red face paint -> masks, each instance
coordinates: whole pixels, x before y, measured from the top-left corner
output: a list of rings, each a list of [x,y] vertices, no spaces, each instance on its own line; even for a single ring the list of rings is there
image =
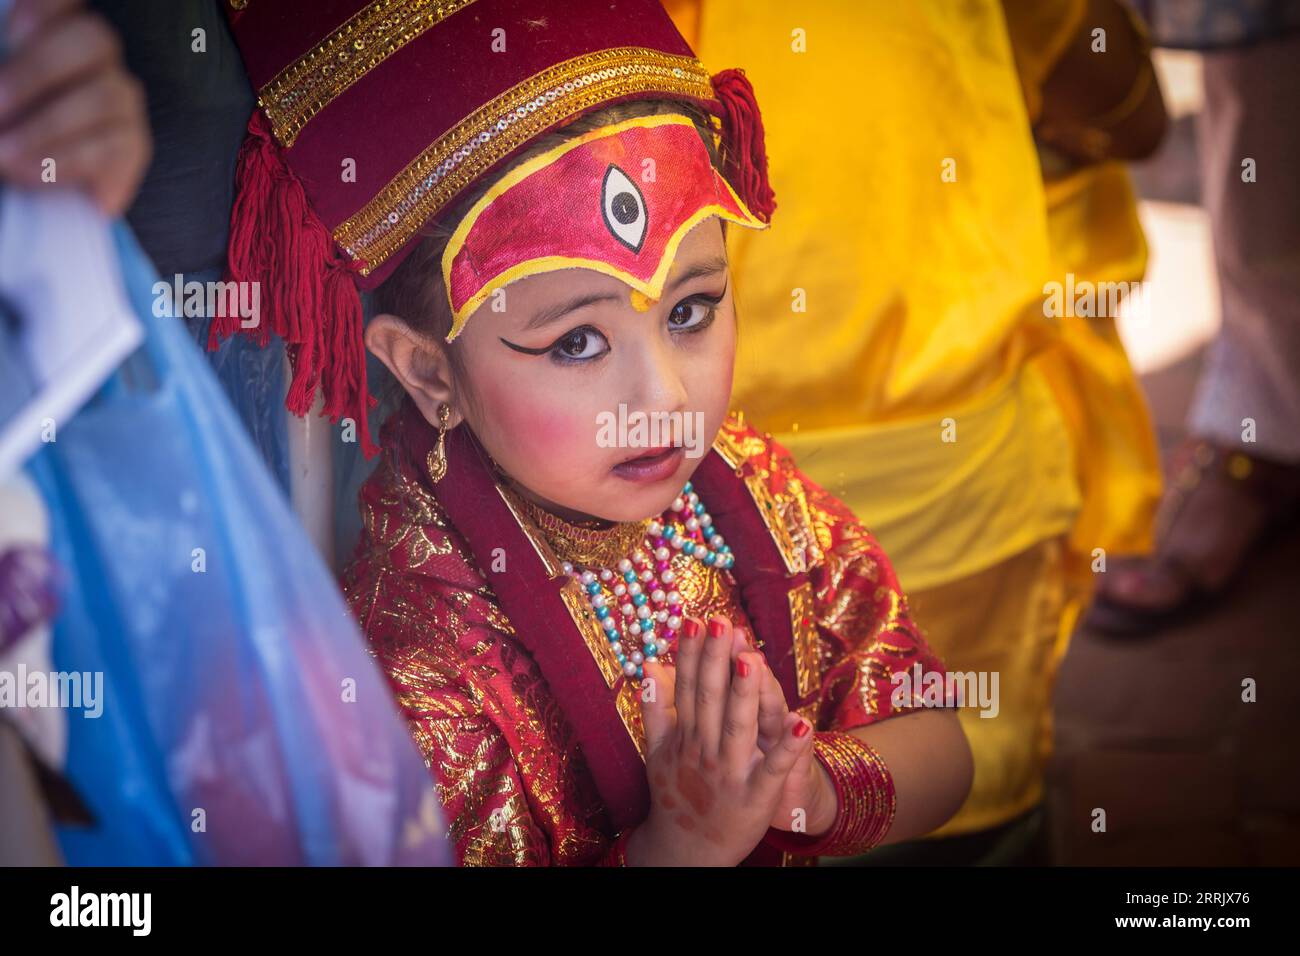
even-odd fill
[[[713,167],[707,150],[692,121],[680,116],[635,117],[582,135],[531,158],[504,175],[470,208],[448,242],[441,265],[453,317],[448,343],[458,335],[471,314],[497,289],[525,277],[564,268],[588,268],[616,277],[652,300],[660,299],[672,259],[686,232],[711,215],[750,228],[763,229],[767,226],[748,210],[725,179]]]

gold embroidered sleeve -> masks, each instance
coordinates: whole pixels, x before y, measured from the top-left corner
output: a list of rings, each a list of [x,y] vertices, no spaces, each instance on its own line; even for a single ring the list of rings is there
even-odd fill
[[[532,817],[520,771],[506,737],[475,701],[473,692],[461,679],[467,664],[449,641],[411,647],[394,657],[381,658],[415,740],[431,772],[458,863],[469,866],[543,866],[551,863],[547,836]]]
[[[483,708],[482,675],[484,668],[462,649],[463,638],[473,643],[475,631],[492,632],[481,618],[471,623],[445,583],[422,576],[396,572],[383,563],[354,565],[345,588],[373,653],[385,673],[432,776],[457,861],[463,865],[548,865],[550,856],[547,836],[532,818],[519,769],[506,737]]]
[[[806,476],[783,446],[769,438],[770,465],[775,484],[799,506],[791,511],[797,523],[793,533],[808,540],[809,570],[820,676],[816,714],[817,729],[847,731],[922,705],[918,688],[912,693],[914,671],[944,673],[943,664],[911,617],[905,597],[884,550],[845,504]]]

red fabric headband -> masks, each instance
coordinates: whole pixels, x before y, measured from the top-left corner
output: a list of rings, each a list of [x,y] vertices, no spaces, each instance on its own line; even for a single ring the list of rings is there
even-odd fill
[[[754,229],[767,226],[748,210],[716,170],[693,122],[678,115],[657,115],[632,119],[591,131],[530,159],[499,179],[463,218],[448,244],[441,264],[454,320],[446,341],[455,339],[477,307],[498,290],[525,276],[566,268],[587,268],[618,278],[652,299],[658,299],[679,243],[696,224],[713,215]]]

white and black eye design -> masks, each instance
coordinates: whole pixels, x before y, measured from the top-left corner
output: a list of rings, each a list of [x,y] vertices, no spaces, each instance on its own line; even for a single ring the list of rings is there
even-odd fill
[[[602,204],[605,223],[615,238],[634,252],[639,252],[647,231],[648,222],[644,199],[634,182],[619,168],[611,164],[607,169],[602,185]]]

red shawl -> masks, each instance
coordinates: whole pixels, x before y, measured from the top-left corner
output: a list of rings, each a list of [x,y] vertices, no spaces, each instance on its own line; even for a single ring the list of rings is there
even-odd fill
[[[392,683],[433,774],[461,863],[470,864],[587,864],[600,861],[617,831],[644,818],[649,806],[638,697],[610,666],[605,639],[555,557],[499,491],[488,459],[467,426],[447,433],[447,477],[431,483],[426,461],[437,434],[409,401],[383,428],[384,461],[361,491],[364,535],[342,581],[351,606]],[[848,730],[891,716],[892,675],[920,664],[926,671],[944,669],[910,618],[893,571],[878,545],[845,506],[802,474],[784,448],[732,416],[690,479],[739,559],[731,571],[708,570],[688,558],[680,588],[689,614],[724,613],[753,630],[790,703],[821,729]],[[782,855],[762,844],[748,862],[779,863]]]

